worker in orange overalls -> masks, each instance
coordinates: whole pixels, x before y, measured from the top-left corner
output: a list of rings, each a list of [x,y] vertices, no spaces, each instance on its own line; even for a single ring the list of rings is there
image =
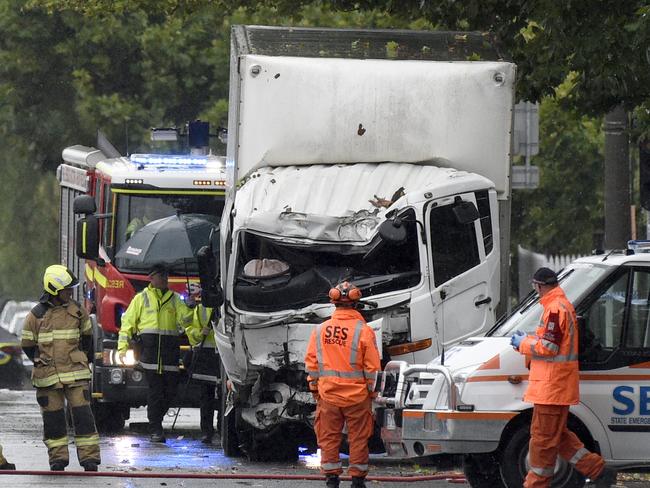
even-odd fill
[[[616,483],[616,471],[608,467],[601,456],[587,450],[579,439],[567,426],[569,407],[579,403],[578,331],[576,314],[574,308],[559,285],[556,273],[548,268],[542,267],[535,272],[532,282],[535,290],[539,295],[543,311],[542,320],[536,331],[536,335],[526,335],[521,331],[517,331],[511,340],[511,344],[530,361],[529,384],[523,400],[534,404],[529,449],[530,468],[524,483],[524,488],[545,488],[550,486],[558,454],[573,465],[578,471],[595,482],[596,488],[608,488]]]
[[[356,308],[362,291],[346,281],[329,290],[329,298],[336,308],[331,319],[318,326],[311,334],[305,361],[310,389],[317,402],[315,428],[318,444],[321,450],[321,469],[326,475],[328,488],[337,488],[342,468],[339,453],[344,423],[348,425],[349,457],[349,472],[352,477],[352,488],[365,488],[365,478],[368,472],[369,454],[368,441],[373,432],[373,418],[371,405],[374,387],[380,366],[380,359],[375,340],[375,335]]]

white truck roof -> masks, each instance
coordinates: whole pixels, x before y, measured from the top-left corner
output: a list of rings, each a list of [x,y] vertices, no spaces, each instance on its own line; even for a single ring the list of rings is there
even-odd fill
[[[236,161],[228,161],[229,171],[235,171],[238,180],[260,167],[273,166],[372,162],[404,162],[439,165],[441,160],[447,160],[450,167],[481,174],[494,182],[500,198],[507,198],[509,191],[510,143],[515,77],[515,65],[507,62],[453,62],[315,58],[245,55],[240,58],[239,128]]]
[[[378,198],[389,200],[402,188],[407,200],[399,203],[395,200],[398,206],[410,199],[424,199],[424,192],[431,192],[435,198],[474,190],[494,188],[493,182],[476,174],[447,168],[409,164],[388,163],[376,164],[367,163],[354,165],[316,165],[307,167],[295,166],[258,169],[236,194],[237,210],[234,226],[282,236],[320,240],[364,241],[370,237],[388,209],[371,204]]]

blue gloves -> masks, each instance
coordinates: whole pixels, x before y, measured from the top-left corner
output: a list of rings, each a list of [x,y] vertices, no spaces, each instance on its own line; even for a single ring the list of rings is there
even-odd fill
[[[518,350],[519,346],[522,341],[526,336],[525,332],[520,331],[516,331],[514,335],[511,338],[511,344],[514,348]]]

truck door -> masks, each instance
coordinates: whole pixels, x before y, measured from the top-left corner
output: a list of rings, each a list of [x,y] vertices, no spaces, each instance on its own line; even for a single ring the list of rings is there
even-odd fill
[[[650,271],[640,268],[622,268],[607,280],[599,290],[578,307],[577,311],[583,322],[580,340],[581,351],[580,362],[580,400],[599,418],[608,437],[613,459],[621,460],[647,460],[650,455],[650,444],[646,441],[650,430]]]
[[[437,318],[441,342],[446,345],[452,344],[462,339],[480,333],[493,324],[492,293],[498,290],[490,290],[491,271],[486,256],[480,218],[467,222],[460,222],[455,207],[461,202],[471,202],[475,207],[477,203],[474,192],[431,201],[426,209],[426,219],[428,239],[428,256],[431,273],[429,275],[434,311]]]

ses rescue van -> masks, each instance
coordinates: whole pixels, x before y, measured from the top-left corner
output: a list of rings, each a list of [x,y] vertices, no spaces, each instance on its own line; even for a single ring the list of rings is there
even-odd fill
[[[464,453],[464,468],[468,482],[474,487],[521,487],[528,468],[527,456],[532,405],[521,400],[527,387],[528,370],[523,356],[510,346],[510,337],[518,330],[532,335],[541,318],[542,308],[536,295],[531,293],[510,316],[500,322],[484,337],[470,338],[449,349],[444,355],[427,364],[411,365],[401,361],[391,361],[386,367],[378,403],[384,406],[376,415],[389,456],[406,458],[428,455]],[[609,464],[622,468],[646,467],[650,464],[650,308],[650,253],[622,252],[578,259],[560,274],[560,284],[576,308],[580,332],[580,404],[571,407],[568,424],[590,450],[599,452]],[[565,461],[559,458],[552,486],[566,488],[583,486],[585,479]]]

